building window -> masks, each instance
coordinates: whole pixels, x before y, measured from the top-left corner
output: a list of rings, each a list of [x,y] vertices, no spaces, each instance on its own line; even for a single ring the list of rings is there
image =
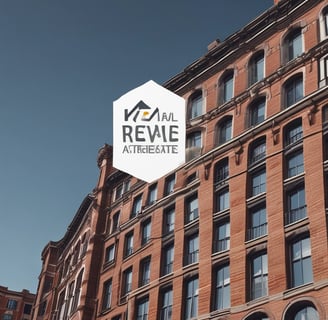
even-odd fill
[[[105,263],[112,263],[114,261],[115,257],[115,244],[114,244],[110,245],[110,246],[106,248],[105,255]]]
[[[32,304],[26,304],[24,305],[24,309],[23,313],[26,314],[30,315],[32,310]]]
[[[225,143],[232,139],[232,117],[230,116],[226,116],[228,117],[224,117],[218,124],[216,129],[217,131],[217,144],[220,145]]]
[[[173,272],[174,253],[174,246],[173,244],[169,244],[163,248],[162,255],[163,262],[162,266],[162,276],[169,274]]]
[[[38,310],[38,316],[42,316],[44,315],[46,311],[47,301],[45,301],[41,302],[41,303]],[[11,318],[7,319],[10,320],[11,320]],[[57,305],[60,306],[60,304]]]
[[[196,131],[187,135],[186,144],[186,160],[189,161],[196,157],[200,156],[201,155],[202,145],[201,133],[200,131]]]
[[[230,202],[229,201],[229,190],[228,188],[224,188],[224,189],[217,192],[216,193],[216,200],[215,198],[216,204],[216,212],[219,212],[228,209],[229,207]]]
[[[302,141],[303,136],[302,125],[302,119],[297,119],[295,120],[286,126],[285,131],[284,137],[285,147],[289,146],[296,143],[300,141]]]
[[[320,39],[323,40],[327,38],[328,34],[328,7],[325,7],[322,11],[320,17]]]
[[[151,237],[151,220],[149,219],[143,222],[141,227],[142,231],[141,230],[142,234],[141,244],[144,245],[150,241]]]
[[[157,185],[156,183],[152,185],[149,188],[148,193],[147,204],[150,205],[151,205],[156,202],[157,198]]]
[[[249,119],[249,126],[255,126],[260,123],[264,121],[265,117],[265,108],[266,100],[265,98],[261,98],[251,103],[252,104],[248,107]]]
[[[120,213],[119,211],[117,212],[113,215],[112,222],[112,224],[111,233],[113,233],[117,231],[119,227]]]
[[[79,303],[81,287],[82,283],[82,279],[84,270],[82,269],[79,274],[77,278],[75,287],[73,300],[72,303],[72,312],[76,311],[77,308]]]
[[[300,174],[304,172],[304,167],[303,150],[300,150],[300,151],[293,153],[292,154],[287,156],[286,160],[287,166],[287,177],[290,178]]]
[[[215,166],[215,174],[214,182],[216,186],[224,183],[229,177],[229,165],[228,158],[225,158],[217,163]]]
[[[327,55],[325,56],[320,58],[319,63],[319,87],[321,88],[327,85],[328,85],[328,57]]]
[[[162,291],[161,296],[161,303],[160,316],[160,320],[172,320],[172,315],[173,295],[173,291],[171,287]]]
[[[16,310],[17,308],[17,300],[11,299],[10,298],[7,302],[7,309],[12,310]]]
[[[296,287],[313,281],[312,266],[311,252],[310,237],[299,239],[295,241],[291,244],[291,287]]]
[[[131,212],[130,218],[132,218],[136,216],[141,213],[142,205],[142,194],[141,194],[137,196],[136,196],[133,201],[132,211]]]
[[[202,115],[203,113],[203,100],[202,91],[200,90],[198,90],[194,92],[189,99],[188,110],[189,108],[189,119],[193,119],[198,117]]]
[[[71,309],[72,305],[73,296],[74,292],[74,281],[72,281],[69,286],[68,291],[68,296],[66,298],[66,304],[64,318],[67,318],[67,315],[70,315],[72,311]]]
[[[219,100],[220,104],[226,103],[227,102],[232,99],[232,98],[234,94],[234,78],[234,74],[233,70],[228,70],[228,71],[224,73],[219,82],[220,99]]]
[[[284,100],[283,104],[285,108],[287,108],[293,105],[302,99],[304,95],[303,94],[303,75],[301,74],[297,74],[286,81],[283,87]]]
[[[199,256],[199,238],[198,234],[193,234],[195,235],[189,236],[186,240],[186,261],[185,265],[187,265],[198,262]]]
[[[193,278],[188,280],[185,284],[185,305],[184,320],[189,320],[195,317],[197,317],[198,313],[198,278]]]
[[[143,286],[148,284],[150,281],[150,269],[151,259],[152,258],[148,257],[140,261],[140,273],[139,286]]]
[[[283,44],[283,55],[284,63],[286,63],[296,58],[302,54],[303,52],[302,35],[302,31],[301,26],[290,31],[284,39]]]
[[[174,231],[175,217],[175,208],[176,207],[172,206],[171,207],[164,209],[163,220],[163,233],[164,235],[170,233]]]
[[[125,244],[124,253],[124,257],[126,257],[132,254],[133,252],[133,232],[128,233],[125,237]]]
[[[148,315],[149,299],[148,297],[142,299],[137,301],[137,315],[136,319],[139,320],[146,320],[148,319]]]
[[[165,181],[164,196],[168,195],[174,191],[175,181],[175,174],[173,174],[169,176],[165,179]]]
[[[300,185],[288,191],[287,192],[287,208],[286,223],[287,225],[293,223],[302,219],[306,217],[307,213],[306,212],[306,207],[305,194],[304,185]]]
[[[112,279],[106,281],[103,286],[102,304],[102,310],[106,310],[110,308],[111,307],[112,289]]]
[[[263,254],[256,256],[251,259],[251,297],[250,295],[251,300],[253,300],[268,295],[268,270],[267,255],[268,254],[264,253]]]
[[[186,212],[186,223],[188,223],[198,218],[199,213],[198,202],[198,197],[197,193],[187,198],[185,202]]]
[[[132,267],[129,268],[123,272],[123,284],[122,288],[123,290],[122,294],[123,296],[129,293],[132,289]]]
[[[261,138],[252,143],[251,145],[249,155],[249,161],[250,165],[252,165],[259,162],[260,161],[264,160],[266,155],[266,143],[265,139]]]
[[[2,320],[13,320],[13,315],[9,314],[3,314]]]
[[[129,191],[130,187],[130,180],[126,180],[117,186],[114,191],[114,201],[118,200],[119,199],[123,196],[123,194]]]
[[[249,67],[248,71],[249,77],[249,86],[263,79],[264,77],[264,52],[262,49],[262,51],[255,53],[251,58],[249,62]]]
[[[267,170],[263,169],[262,170],[254,172],[251,176],[251,196],[255,196],[266,192],[266,171]]]
[[[306,301],[301,301],[295,305],[291,306],[287,312],[284,318],[284,320],[319,320],[319,315],[317,311],[314,306],[310,303]]]
[[[225,309],[230,307],[230,272],[229,265],[219,267],[216,271],[215,293],[214,309],[217,310]]]
[[[250,221],[249,220],[250,226],[248,230],[248,235],[247,240],[252,240],[258,238],[267,234],[267,219],[266,210],[265,206],[260,206],[250,209],[249,217]]]
[[[214,234],[214,252],[220,252],[231,249],[230,248],[230,222],[228,221],[221,221],[215,225]]]

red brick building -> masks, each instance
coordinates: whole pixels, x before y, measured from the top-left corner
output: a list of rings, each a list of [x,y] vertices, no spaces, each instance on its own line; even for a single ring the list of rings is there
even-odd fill
[[[24,289],[21,292],[10,290],[6,287],[0,286],[0,320],[30,320],[32,312],[32,307],[34,303],[35,295]]]
[[[85,199],[62,241],[48,244],[42,253],[43,262],[33,319],[97,319],[101,320],[146,319],[168,320],[173,319],[312,320],[328,318],[328,277],[327,216],[326,211],[328,195],[328,0],[281,0],[242,29],[221,42],[215,40],[209,47],[207,53],[163,85],[186,99],[187,129],[186,163],[175,171],[153,183],[147,184],[113,168],[111,148],[105,145],[98,154],[99,182],[92,194]]]

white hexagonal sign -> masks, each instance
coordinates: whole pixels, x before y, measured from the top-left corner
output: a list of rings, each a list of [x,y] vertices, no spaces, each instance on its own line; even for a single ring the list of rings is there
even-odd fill
[[[144,84],[128,92],[113,103],[113,166],[118,169],[147,182],[151,182],[158,179],[181,165],[185,162],[185,100],[181,97],[161,86],[153,81],[149,81]]]

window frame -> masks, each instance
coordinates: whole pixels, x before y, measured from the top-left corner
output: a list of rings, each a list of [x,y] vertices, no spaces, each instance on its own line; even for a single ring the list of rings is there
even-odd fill
[[[149,298],[150,297],[146,296],[136,301],[136,320],[146,320],[148,319],[149,311]]]
[[[251,103],[248,107],[248,127],[251,127],[256,126],[261,123],[266,119],[266,98],[264,97],[259,97]]]
[[[217,253],[222,252],[229,250],[230,250],[230,220],[228,219],[224,219],[214,223],[214,234],[213,249],[213,253]]]
[[[125,235],[124,241],[124,258],[128,257],[134,253],[134,235],[132,230]]]
[[[188,196],[185,200],[185,223],[189,223],[193,221],[198,219],[199,215],[199,207],[198,194],[197,192],[192,195]]]
[[[160,305],[159,316],[160,320],[172,320],[173,299],[173,290],[171,286],[160,290]]]
[[[198,301],[199,281],[198,276],[196,276],[185,280],[184,287],[184,315],[183,319],[186,320],[190,320],[198,316]]]
[[[185,265],[189,265],[191,264],[198,263],[199,261],[199,233],[197,232],[198,233],[194,233],[186,237],[185,252]]]
[[[192,93],[188,100],[188,119],[191,120],[199,117],[203,114],[204,110],[204,100],[203,93],[201,89],[197,89],[196,91]]]
[[[169,243],[162,248],[162,260],[163,262],[161,270],[161,276],[164,276],[169,274],[173,272],[174,260],[174,243]]]
[[[150,185],[148,189],[147,204],[147,205],[151,206],[150,205],[154,204],[157,200],[157,183],[153,183],[155,184]]]
[[[228,115],[219,120],[219,121],[216,126],[217,146],[223,145],[224,144],[230,141],[233,137],[233,116]]]
[[[145,219],[147,220],[142,221],[141,226],[141,245],[144,245],[151,241],[151,218]]]
[[[130,216],[130,219],[135,217],[141,213],[142,211],[142,193],[134,197],[133,202],[132,208]]]
[[[140,270],[139,287],[145,286],[146,285],[150,283],[151,269],[151,257],[149,256],[140,261]]]
[[[104,263],[106,264],[110,264],[114,262],[115,261],[116,251],[116,243],[114,243],[110,245],[105,249],[105,259]]]
[[[307,213],[306,196],[305,187],[303,181],[302,182],[295,185],[293,185],[288,189],[286,191],[286,207],[285,224],[286,226],[295,223],[304,219],[307,217]],[[303,197],[303,202],[302,200]]]
[[[268,259],[267,252],[261,252],[259,253],[250,257],[250,290],[249,294],[250,296],[250,300],[255,300],[263,297],[268,296],[268,263]],[[261,265],[258,272],[255,271],[255,263],[259,258],[260,260],[260,265]],[[257,291],[256,287],[260,284],[261,286],[260,293],[258,294],[256,293]],[[260,282],[257,282],[258,279],[260,279]]]
[[[164,208],[163,217],[163,235],[167,235],[172,233],[174,232],[175,222],[175,205],[171,205],[171,206]]]
[[[265,57],[264,50],[259,50],[261,51],[258,51],[252,55],[249,61],[248,68],[248,85],[251,86],[265,78]]]
[[[265,202],[255,206],[248,209],[248,213],[249,225],[247,232],[247,241],[251,241],[267,235],[267,217],[266,206]]]
[[[284,37],[283,42],[283,63],[286,64],[291,61],[302,55],[304,53],[303,34],[303,30],[301,26],[298,26],[291,28]]]
[[[285,81],[283,85],[283,101],[282,105],[284,106],[284,110],[291,107],[304,98],[304,82],[303,73],[297,73]]]
[[[112,288],[112,279],[107,279],[109,280],[105,281],[103,285],[102,298],[101,306],[102,310],[103,311],[107,310],[111,308],[112,298],[112,293],[113,295]]]
[[[224,104],[231,100],[234,96],[234,70],[232,69],[227,69],[220,78],[219,83],[219,104]]]
[[[214,269],[215,274],[215,278],[214,287],[215,293],[213,299],[213,311],[216,310],[223,310],[229,308],[230,308],[231,303],[230,288],[231,281],[230,276],[230,266],[228,263],[221,265]]]
[[[175,173],[170,175],[165,178],[164,192],[164,196],[166,196],[174,192],[174,189],[176,181],[176,177]]]
[[[308,284],[313,282],[313,274],[312,253],[311,242],[310,238],[307,234],[294,239],[290,242],[290,288],[294,288]],[[299,267],[301,272],[301,281],[296,281],[296,271],[295,267],[298,262],[300,263]],[[300,243],[301,249],[300,256],[295,257],[294,250],[294,246]],[[309,254],[303,256],[303,247],[304,241],[308,241],[308,246],[305,250],[309,251]],[[307,266],[310,266],[310,270],[306,271],[311,273],[311,279],[305,279],[305,272],[304,272]]]

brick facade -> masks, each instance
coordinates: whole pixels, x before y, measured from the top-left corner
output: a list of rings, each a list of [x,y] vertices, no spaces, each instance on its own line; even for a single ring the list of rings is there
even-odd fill
[[[99,151],[98,162],[100,173],[98,185],[83,203],[64,238],[56,243],[50,243],[43,252],[43,264],[33,319],[160,319],[229,319],[233,320],[282,319],[324,319],[328,318],[327,220],[326,215],[328,171],[328,112],[328,46],[328,1],[310,0],[275,0],[276,5],[224,41],[210,47],[208,53],[163,85],[186,99],[187,121],[187,139],[191,140],[192,150],[187,150],[188,160],[181,168],[151,184],[147,184],[113,168],[111,161],[111,147],[106,145]],[[86,231],[88,235],[87,251],[74,260],[74,252]],[[43,288],[47,275],[51,275],[53,291],[45,293]],[[196,110],[196,97],[202,101],[201,108]],[[141,201],[141,210],[134,212],[137,201]],[[39,311],[45,301],[47,306],[43,313]],[[81,284],[77,279],[82,269],[83,273]]]

